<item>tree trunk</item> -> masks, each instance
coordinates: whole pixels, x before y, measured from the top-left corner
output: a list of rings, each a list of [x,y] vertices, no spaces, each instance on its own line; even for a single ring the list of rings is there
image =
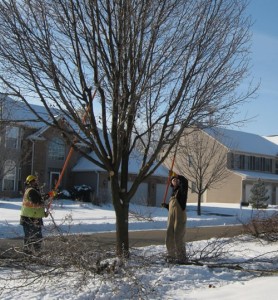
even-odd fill
[[[198,200],[197,213],[200,217],[201,214],[201,200],[202,196],[199,192],[198,194]]]
[[[128,225],[128,219],[129,205],[130,204],[126,203],[124,204],[114,205],[116,216],[116,252],[117,256],[121,256],[128,257],[129,255],[129,246]]]
[[[114,175],[111,179],[111,183],[112,197],[114,207],[116,216],[116,252],[117,256],[121,256],[128,257],[129,255],[129,237],[128,232],[129,202],[124,196],[127,194],[119,192],[121,191],[118,184],[118,177]]]

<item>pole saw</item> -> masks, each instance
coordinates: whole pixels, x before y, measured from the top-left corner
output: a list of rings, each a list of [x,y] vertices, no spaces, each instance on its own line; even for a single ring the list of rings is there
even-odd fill
[[[173,177],[173,169],[174,165],[177,152],[178,148],[178,143],[179,145],[178,141],[175,149],[174,154],[172,161],[171,168],[170,167],[168,178],[166,187],[164,195],[163,203],[165,204],[166,202],[166,198],[168,193],[169,187],[171,180],[172,175]]]
[[[52,190],[48,193],[49,197],[49,201],[47,207],[47,211],[48,213],[50,209],[54,198],[57,196],[57,191],[59,187],[63,177],[66,169],[74,151],[74,147],[73,144],[70,148],[61,172],[53,190]],[[88,104],[82,118],[82,124],[84,124],[86,120],[88,113],[91,108],[90,104],[89,106]],[[92,96],[92,100],[94,99],[97,91],[97,89],[95,89],[94,93]],[[74,144],[78,141],[74,140],[73,143]],[[78,132],[79,133],[80,131],[80,127]]]

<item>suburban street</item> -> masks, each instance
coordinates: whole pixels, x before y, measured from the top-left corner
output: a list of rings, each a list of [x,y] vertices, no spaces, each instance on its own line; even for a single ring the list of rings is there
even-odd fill
[[[186,240],[187,242],[200,240],[204,240],[212,238],[233,237],[241,234],[244,232],[244,228],[241,226],[219,226],[215,227],[208,227],[188,228],[186,234]],[[129,231],[129,239],[130,247],[141,247],[151,245],[163,245],[165,240],[165,230],[151,230],[147,231]],[[102,233],[97,233],[88,235],[84,235],[78,236],[79,242],[80,240],[88,246],[105,248],[109,248],[115,246],[116,236],[116,232],[104,232]],[[23,242],[23,238],[16,238],[12,239],[0,239],[0,258],[7,255],[7,250],[12,249],[15,247],[22,247]],[[52,246],[54,245],[53,241],[58,238],[52,237],[47,237],[44,242],[47,249],[51,243]],[[73,236],[67,235],[63,237],[63,241],[67,240],[76,239],[76,236],[72,235]]]
[[[218,238],[225,237],[231,237],[239,235],[244,232],[244,228],[240,225],[241,226],[226,226],[208,227],[188,228],[186,231],[186,236],[185,240],[188,242],[192,241],[203,240],[209,239],[214,237]],[[166,230],[150,230],[148,231],[133,231],[129,232],[129,239],[131,247],[141,247],[151,245],[161,245],[165,243]],[[108,244],[115,245],[116,236],[115,232],[103,233],[93,234],[85,237],[89,240],[95,240],[99,242],[108,245]]]

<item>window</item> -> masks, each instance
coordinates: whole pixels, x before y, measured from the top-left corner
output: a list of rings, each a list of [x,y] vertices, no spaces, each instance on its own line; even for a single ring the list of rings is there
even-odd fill
[[[261,158],[259,157],[255,157],[255,169],[256,171],[260,171],[261,169]]]
[[[17,149],[18,147],[19,129],[18,127],[7,126],[6,128],[5,143],[6,148],[13,149]]]
[[[249,156],[248,159],[248,170],[255,170],[255,157],[253,156]]]
[[[191,155],[188,155],[188,166],[191,167],[193,166],[193,160]]]
[[[21,169],[22,168],[18,167],[18,174],[17,178],[18,177],[17,185],[17,189],[19,192],[22,188],[22,179],[21,181],[22,175]]]
[[[278,174],[278,160],[275,160],[275,174]]]
[[[6,160],[4,164],[4,168],[3,187],[3,191],[14,191],[15,189],[16,170],[16,166],[14,161],[10,160]]]
[[[50,188],[53,189],[54,189],[59,179],[60,173],[61,172],[52,172],[51,170],[50,175],[50,182],[49,180],[50,184]]]
[[[234,154],[232,153],[228,154],[230,155],[230,165],[231,169],[235,169],[235,163]]]
[[[272,167],[273,163],[272,159],[265,159],[265,167],[264,171],[271,172],[272,173],[273,172],[273,168]]]
[[[245,156],[244,155],[240,155],[239,158],[239,169],[240,169],[244,170],[245,168]]]
[[[191,185],[191,192],[193,193],[197,193],[196,183],[194,182],[192,182]]]
[[[64,160],[65,158],[65,145],[64,141],[61,138],[55,137],[49,142],[48,149],[48,155],[49,159],[54,160]]]
[[[236,159],[236,163],[234,165],[234,169],[238,169],[252,171],[267,172],[272,173],[273,169],[273,160],[268,158],[263,157],[239,155],[235,154],[237,155],[234,155]]]
[[[235,154],[234,153],[233,162],[234,169],[239,169],[240,163],[240,155],[239,154]]]

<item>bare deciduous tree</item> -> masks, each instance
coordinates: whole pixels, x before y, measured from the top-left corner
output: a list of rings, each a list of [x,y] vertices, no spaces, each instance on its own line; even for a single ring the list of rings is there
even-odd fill
[[[84,0],[56,0],[54,6],[51,0],[2,0],[0,6],[0,80],[2,89],[11,96],[25,102],[30,110],[29,100],[37,101],[45,106],[49,115],[47,119],[37,116],[41,121],[60,130],[77,151],[82,151],[72,140],[69,132],[60,126],[51,110],[52,106],[59,109],[75,132],[76,138],[95,152],[97,161],[83,151],[83,156],[109,172],[117,225],[117,254],[128,254],[129,247],[128,234],[128,212],[130,200],[143,180],[154,172],[167,156],[185,129],[193,124],[200,123],[207,127],[213,115],[214,125],[229,123],[237,106],[244,101],[253,93],[255,89],[248,89],[243,93],[237,93],[236,89],[248,75],[249,65],[250,19],[245,15],[246,1],[184,0],[143,1],[139,0],[112,1]],[[132,185],[128,190],[129,156],[140,144],[142,165]],[[80,115],[81,109],[87,114],[85,126]],[[163,147],[164,151],[160,161],[155,160]],[[93,88],[97,88],[97,98],[93,97]]]
[[[208,135],[206,132],[199,129],[194,129],[193,131],[189,131],[189,133],[181,138],[178,148],[178,153],[176,158],[177,162],[175,166],[175,169],[178,173],[183,174],[191,181],[194,187],[192,192],[196,192],[198,200],[197,213],[201,216],[201,207],[202,197],[207,190],[219,187],[219,185],[223,184],[229,175],[229,171],[227,167],[227,149],[215,139]]]
[[[247,233],[254,236],[254,237],[263,239],[269,242],[277,242],[278,240],[278,213],[276,212],[270,215],[266,213],[266,212],[262,210],[263,211],[257,211],[247,223],[243,223],[243,225]]]

